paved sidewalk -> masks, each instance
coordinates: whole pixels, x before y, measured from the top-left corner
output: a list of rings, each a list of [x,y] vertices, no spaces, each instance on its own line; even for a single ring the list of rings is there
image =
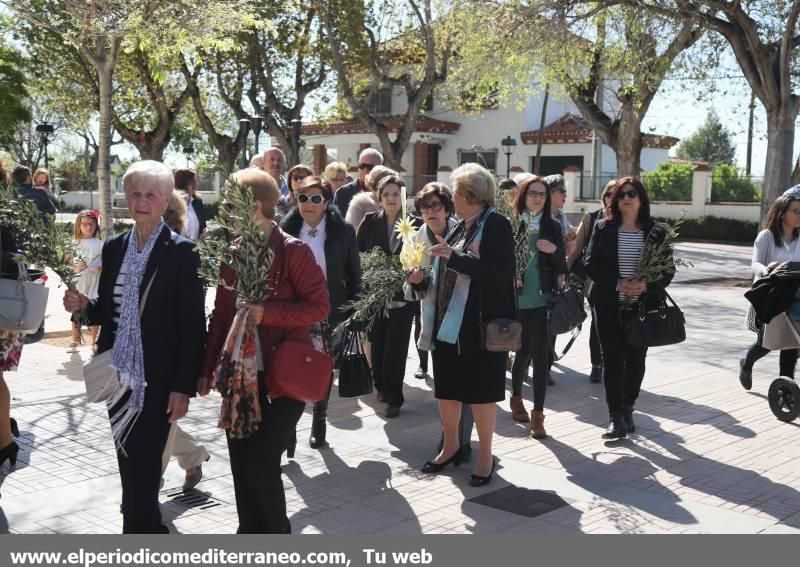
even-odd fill
[[[637,409],[637,433],[625,441],[607,443],[599,439],[606,416],[602,386],[589,384],[588,332],[584,332],[566,358],[554,369],[555,386],[549,388],[545,411],[550,438],[541,442],[530,439],[526,426],[513,422],[506,402],[499,404],[494,451],[499,461],[496,479],[485,488],[471,488],[467,481],[472,462],[431,477],[419,473],[420,466],[434,455],[440,424],[430,381],[413,379],[417,353],[411,348],[407,367],[406,402],[398,418],[386,421],[374,396],[347,400],[332,396],[328,448],[318,451],[307,448],[311,411],[307,411],[299,423],[297,456],[284,464],[288,506],[294,531],[305,533],[747,533],[800,532],[800,423],[782,424],[772,416],[765,397],[770,383],[777,375],[777,355],[770,355],[756,366],[753,391],[744,392],[736,379],[738,359],[754,336],[742,328],[745,307],[741,288],[706,285],[672,285],[671,293],[688,315],[688,340],[683,344],[650,351],[647,375]],[[2,522],[16,533],[113,533],[121,531],[119,483],[107,419],[99,407],[86,405],[79,369],[89,354],[85,346],[75,353],[42,343],[25,347],[21,370],[7,375],[13,397],[12,412],[22,430],[20,460],[10,474],[7,462],[0,470]],[[188,497],[180,495],[183,473],[173,460],[167,471],[161,509],[172,530],[183,533],[234,533],[237,523],[224,435],[216,426],[219,397],[215,394],[192,401],[190,413],[180,424],[204,443],[213,457],[204,467],[204,479]],[[682,252],[699,260],[688,279],[704,273],[748,278],[749,248],[693,244],[681,246]]]

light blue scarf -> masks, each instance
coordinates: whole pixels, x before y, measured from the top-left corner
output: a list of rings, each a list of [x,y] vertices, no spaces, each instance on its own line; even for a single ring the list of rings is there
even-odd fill
[[[437,334],[437,340],[451,344],[456,344],[459,336],[469,292],[471,278],[464,274],[459,273],[444,317]],[[481,217],[476,233],[463,252],[475,258],[479,258],[479,248],[486,220],[495,209],[490,208]],[[432,289],[437,290],[440,257],[436,257],[433,262],[432,273]]]
[[[143,407],[145,394],[146,383],[139,311],[139,290],[151,252],[165,225],[162,220],[150,235],[141,253],[137,251],[138,245],[138,236],[135,228],[131,230],[125,255],[127,270],[120,307],[120,318],[116,333],[111,356],[111,366],[118,372],[120,387],[116,395],[107,402],[109,408],[116,406],[128,389],[132,393],[124,405],[111,418],[112,435],[118,448],[124,453],[124,444]]]

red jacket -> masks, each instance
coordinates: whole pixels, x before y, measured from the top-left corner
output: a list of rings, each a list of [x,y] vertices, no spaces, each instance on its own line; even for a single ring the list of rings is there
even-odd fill
[[[273,347],[285,339],[311,344],[309,327],[312,323],[327,320],[329,309],[328,291],[324,275],[315,260],[312,251],[306,244],[282,231],[277,225],[273,223],[273,230],[268,243],[275,251],[275,257],[269,273],[270,287],[274,290],[263,303],[264,309],[263,319],[258,329],[263,356],[264,369],[268,368]],[[236,312],[236,293],[220,285],[217,289],[214,308],[209,325],[206,350],[202,376],[211,377]],[[236,273],[224,264],[220,273],[227,284],[233,285]]]

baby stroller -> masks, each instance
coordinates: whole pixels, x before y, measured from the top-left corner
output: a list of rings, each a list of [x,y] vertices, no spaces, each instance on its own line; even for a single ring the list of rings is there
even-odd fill
[[[768,394],[768,400],[771,411],[777,419],[786,422],[790,422],[800,416],[800,387],[792,378],[781,376],[774,380],[770,386]],[[764,328],[762,344],[765,348],[772,350],[780,350],[800,348],[800,321],[791,317],[786,313],[782,313],[771,320]]]

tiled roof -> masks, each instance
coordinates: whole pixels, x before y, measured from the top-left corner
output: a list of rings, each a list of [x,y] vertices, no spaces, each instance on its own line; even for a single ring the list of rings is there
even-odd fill
[[[589,123],[579,115],[568,113],[543,128],[543,142],[548,144],[559,143],[586,143],[591,141],[592,129]],[[678,143],[679,139],[671,136],[648,134],[643,134],[643,147],[668,149]],[[521,138],[524,144],[537,144],[539,137],[539,129],[521,132]]]
[[[333,122],[316,122],[302,125],[302,135],[360,134],[372,132],[358,120],[344,120]],[[422,115],[416,118],[414,132],[422,132],[452,134],[460,129],[460,123],[444,121]],[[396,133],[400,130],[404,117],[403,115],[392,115],[381,120],[388,125],[390,132]]]

